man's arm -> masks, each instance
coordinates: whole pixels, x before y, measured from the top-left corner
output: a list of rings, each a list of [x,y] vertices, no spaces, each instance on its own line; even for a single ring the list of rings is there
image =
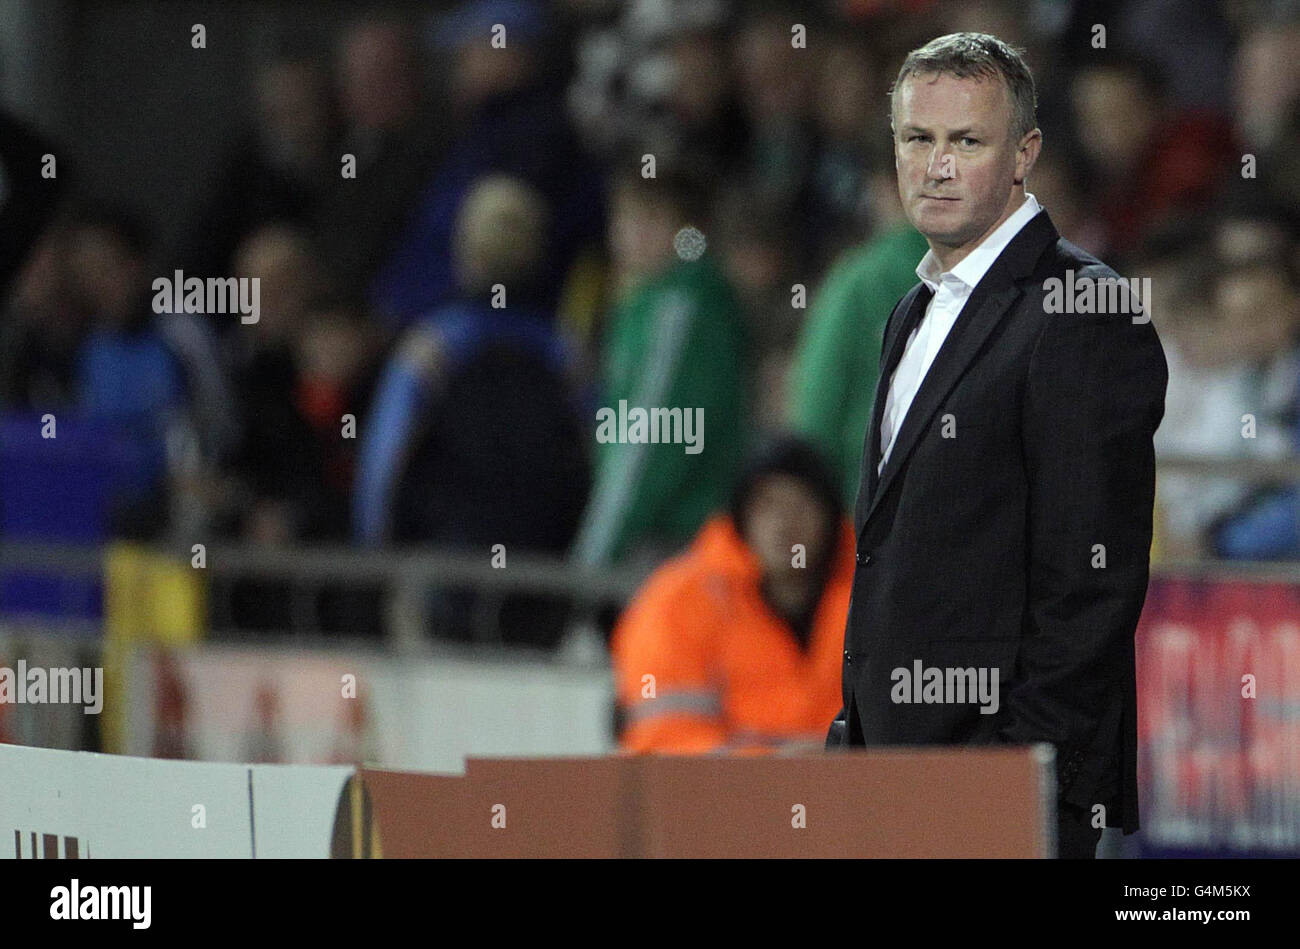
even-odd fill
[[[868,500],[860,496],[867,482],[867,466],[870,462],[871,417],[874,413],[874,401],[868,412],[868,418],[858,470],[859,474],[858,496],[854,504],[863,505]],[[843,707],[829,726],[825,744],[827,749],[849,745],[847,711],[847,707]],[[881,352],[878,357],[877,368],[877,383],[880,366],[884,363],[884,346],[889,334],[889,326],[896,317],[903,301],[908,295],[904,294],[894,305],[886,321],[882,331]],[[846,619],[846,638],[847,636],[847,617]]]
[[[1032,355],[1023,398],[1022,452],[1029,482],[1027,539],[1028,619],[1014,683],[1007,699],[1008,724],[1002,730],[1004,740],[1019,743],[1050,741],[1057,746],[1061,794],[1069,794],[1108,707],[1123,695],[1124,655],[1130,648],[1147,589],[1154,494],[1153,435],[1163,414],[1167,370],[1162,348],[1151,323],[1134,323],[1128,314],[1058,314],[1050,317]],[[1093,266],[1081,274],[1097,278],[1109,272]],[[1090,788],[1075,788],[1072,798],[1087,797]]]

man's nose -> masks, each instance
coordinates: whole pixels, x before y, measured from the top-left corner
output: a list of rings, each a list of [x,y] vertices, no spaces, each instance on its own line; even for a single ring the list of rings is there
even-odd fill
[[[932,150],[927,170],[928,178],[939,181],[951,179],[956,177],[955,159],[952,152],[941,147],[937,147]]]

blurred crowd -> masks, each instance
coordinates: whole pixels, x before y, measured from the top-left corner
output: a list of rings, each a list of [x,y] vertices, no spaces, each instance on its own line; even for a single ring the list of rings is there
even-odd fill
[[[107,478],[102,535],[143,539],[233,539],[256,544],[420,545],[549,553],[590,565],[658,562],[690,541],[732,499],[747,456],[764,438],[795,430],[821,454],[844,507],[853,503],[885,322],[926,248],[897,203],[886,93],[906,51],[943,32],[980,29],[1026,49],[1037,81],[1044,153],[1027,184],[1065,236],[1127,275],[1153,278],[1152,312],[1170,361],[1170,391],[1156,447],[1162,456],[1290,458],[1300,443],[1300,9],[1280,3],[858,0],[797,4],[683,0],[477,0],[444,13],[404,7],[355,19],[325,49],[290,35],[247,77],[256,106],[224,154],[213,154],[204,201],[184,209],[180,240],[159,241],[160,223],[78,187],[75,169],[56,186],[37,175],[48,132],[2,117],[0,152],[8,193],[0,254],[0,402],[8,432],[51,413],[64,433],[126,444]],[[1300,558],[1300,497],[1293,483],[1167,472],[1159,479],[1157,557]],[[151,282],[179,271],[187,277],[260,279],[260,317],[155,310]],[[703,449],[597,437],[597,410],[627,406],[703,408]],[[0,470],[32,464],[32,449],[9,435]],[[0,531],[39,530],[14,513],[11,492]]]

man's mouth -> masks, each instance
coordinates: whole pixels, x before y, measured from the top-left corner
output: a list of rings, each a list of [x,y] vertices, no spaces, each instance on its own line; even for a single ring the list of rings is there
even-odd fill
[[[954,201],[959,200],[958,198],[949,196],[944,196],[922,195],[923,198],[942,201]]]

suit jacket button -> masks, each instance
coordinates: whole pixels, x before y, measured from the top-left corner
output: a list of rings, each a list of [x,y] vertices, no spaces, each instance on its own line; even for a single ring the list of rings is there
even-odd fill
[[[843,656],[845,663],[852,663],[852,654],[848,651],[844,651]]]
[[[870,564],[872,558],[870,554],[859,552],[856,556],[856,561],[858,565],[865,566]]]

